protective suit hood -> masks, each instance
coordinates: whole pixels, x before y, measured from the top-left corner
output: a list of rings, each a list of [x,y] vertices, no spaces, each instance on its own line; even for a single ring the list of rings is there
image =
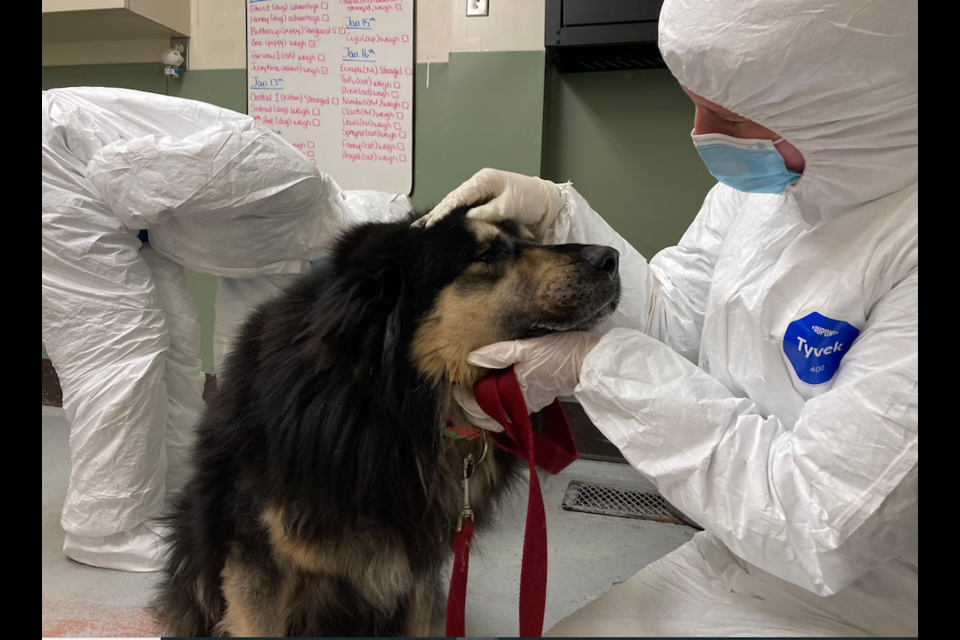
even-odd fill
[[[915,4],[886,0],[786,0],[779,2],[760,0],[667,0],[661,9],[658,46],[671,72],[687,89],[780,134],[799,149],[807,162],[802,178],[788,189],[799,201],[822,206],[850,206],[874,200],[918,181],[918,12]]]

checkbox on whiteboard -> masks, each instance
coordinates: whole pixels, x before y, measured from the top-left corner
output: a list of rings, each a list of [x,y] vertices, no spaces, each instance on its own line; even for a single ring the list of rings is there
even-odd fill
[[[335,105],[339,105],[339,99],[335,97],[333,98],[332,99],[332,104]]]
[[[322,66],[321,69],[321,74],[323,75],[327,75],[328,73],[328,69],[326,66]]]
[[[315,147],[315,143],[312,141],[308,141],[307,143],[307,147],[312,149],[313,148]]]
[[[402,42],[406,43],[409,42],[409,36],[407,35],[402,35]]]
[[[397,143],[397,149],[401,151],[405,150],[405,145],[402,143]]]
[[[391,94],[394,99],[399,98],[399,92],[395,91],[392,91]]]
[[[329,15],[327,14],[322,14],[322,21],[327,22],[329,21]]]
[[[405,101],[401,103],[403,109],[408,109],[409,107],[409,103]]]
[[[318,61],[323,62],[325,61],[325,55],[323,54],[317,54],[317,57]]]
[[[396,3],[395,6],[396,10],[402,10],[403,6],[401,3]]]
[[[399,157],[400,162],[406,162],[406,156],[402,154],[400,154]]]
[[[400,130],[401,126],[399,122],[395,122],[394,125],[394,129],[396,130]]]
[[[399,134],[400,139],[406,139],[406,133],[402,131]]]
[[[313,115],[320,115],[320,110],[317,108],[313,108],[312,111]]]
[[[405,68],[405,75],[410,76],[411,76],[413,72],[411,68]]]
[[[315,152],[313,151],[307,151],[307,156],[311,158],[315,157]]]
[[[395,81],[394,84],[394,88],[398,89],[401,88],[400,82],[399,81]]]
[[[346,29],[344,28],[346,27],[340,27],[338,30],[341,35],[345,34]]]
[[[316,161],[317,160],[313,159],[310,161],[315,165],[316,165]]]
[[[402,112],[398,112],[397,111],[396,116],[398,120],[403,120],[404,118],[404,116]]]
[[[315,118],[313,120],[313,125],[316,126],[320,126],[321,124],[320,120]]]
[[[321,2],[321,8],[322,10],[326,10],[330,7],[329,6],[328,2]]]

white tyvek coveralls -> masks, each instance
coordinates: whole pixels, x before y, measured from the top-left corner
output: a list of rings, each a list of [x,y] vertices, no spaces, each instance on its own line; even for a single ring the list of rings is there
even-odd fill
[[[555,626],[552,635],[918,635],[918,15],[916,3],[856,1],[721,2],[667,1],[661,13],[660,47],[670,69],[689,90],[779,133],[801,151],[807,163],[802,178],[781,195],[753,195],[717,184],[679,244],[660,253],[649,263],[615,233],[572,188],[564,187],[561,213],[548,241],[605,243],[620,249],[625,298],[613,321],[616,325],[586,357],[576,395],[595,424],[668,499],[705,528],[695,539]],[[787,355],[809,345],[790,340],[789,327],[814,311],[860,330],[829,381],[807,384]]]
[[[178,489],[187,476],[186,457],[203,404],[197,311],[181,265],[230,279],[250,278],[226,308],[218,304],[218,325],[234,326],[249,305],[273,287],[272,279],[309,269],[310,261],[323,257],[331,240],[348,224],[373,215],[395,196],[361,193],[351,199],[375,212],[348,210],[338,185],[286,142],[244,115],[199,102],[119,89],[79,88],[42,91],[42,338],[62,383],[64,408],[71,425],[71,476],[61,522],[67,534],[66,548],[71,557],[102,566],[132,570],[156,569],[156,535],[144,527],[163,509],[166,492]],[[137,232],[149,228],[150,244],[141,246]]]

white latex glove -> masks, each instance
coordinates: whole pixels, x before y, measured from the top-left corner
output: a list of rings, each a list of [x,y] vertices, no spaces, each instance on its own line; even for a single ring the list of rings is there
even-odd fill
[[[470,209],[467,217],[494,222],[509,219],[526,226],[539,238],[556,218],[561,202],[559,189],[555,183],[538,178],[489,168],[484,168],[447,196],[428,214],[417,223],[430,227],[457,208],[488,200],[485,204]]]
[[[563,332],[536,338],[497,343],[481,348],[469,354],[467,359],[470,364],[490,369],[504,369],[512,364],[529,412],[534,413],[549,405],[559,396],[571,396],[579,382],[580,372],[584,358],[598,344],[601,335],[590,332]],[[479,427],[493,431],[502,431],[503,427],[479,408],[471,389],[457,386],[452,391],[454,399],[460,404],[470,422]]]

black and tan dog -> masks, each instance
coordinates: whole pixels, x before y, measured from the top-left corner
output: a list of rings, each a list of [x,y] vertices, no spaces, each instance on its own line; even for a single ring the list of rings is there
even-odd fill
[[[462,508],[461,461],[471,452],[478,456],[482,441],[443,438],[441,428],[458,407],[450,401],[451,384],[471,384],[483,373],[465,360],[472,350],[494,342],[589,327],[616,307],[620,292],[617,251],[593,245],[540,246],[513,223],[493,224],[471,220],[460,210],[427,229],[404,223],[365,225],[350,231],[337,245],[330,262],[256,310],[243,327],[201,425],[194,457],[195,473],[177,504],[165,581],[154,607],[165,634],[180,636],[425,635],[438,593],[440,568],[451,555],[450,540]],[[516,471],[515,457],[494,449],[477,468],[470,486],[477,525],[483,526]]]

